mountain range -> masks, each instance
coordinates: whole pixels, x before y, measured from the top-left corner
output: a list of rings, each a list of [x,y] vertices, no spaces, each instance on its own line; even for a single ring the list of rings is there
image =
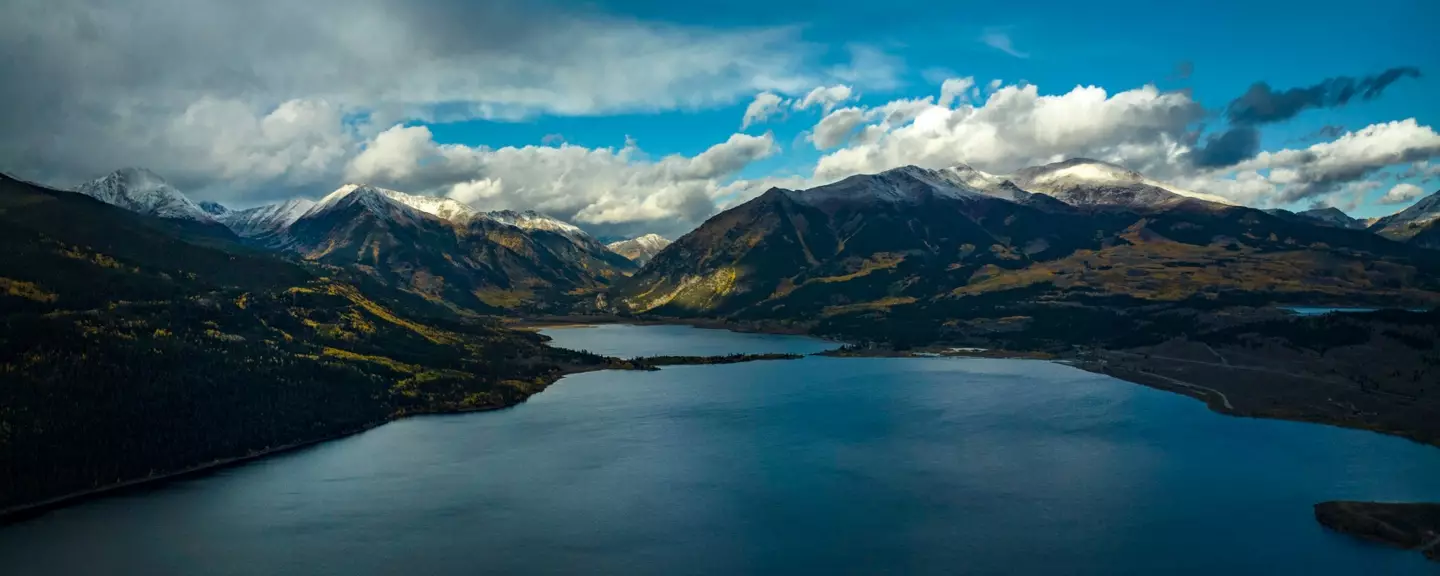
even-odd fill
[[[608,308],[621,313],[794,318],[869,310],[1042,284],[1068,295],[1081,292],[1171,298],[1272,290],[1276,298],[1310,294],[1350,300],[1386,296],[1425,299],[1408,263],[1359,276],[1330,273],[1372,257],[1426,260],[1378,236],[1424,248],[1440,248],[1440,193],[1369,225],[1334,208],[1256,211],[1218,197],[1178,188],[1116,165],[1085,159],[1073,159],[999,175],[960,165],[935,170],[908,166],[805,190],[773,190],[713,218],[675,243],[653,234],[604,245],[575,225],[531,211],[482,211],[458,201],[348,183],[318,201],[299,199],[235,211],[213,202],[195,203],[148,169],[128,168],[81,186],[75,191],[136,212],[214,229],[223,226],[250,245],[294,254],[305,260],[360,270],[385,284],[469,312],[586,310],[597,293]]]
[[[1095,161],[1073,160],[1018,172],[1016,180],[986,175],[965,167],[931,170],[908,166],[801,191],[777,188],[712,218],[670,246],[607,294],[607,304],[619,313],[761,321],[862,330],[894,315],[952,323],[977,304],[1042,302],[1063,305],[1087,299],[1116,297],[1153,302],[1357,302],[1426,306],[1440,303],[1440,254],[1308,216],[1282,217],[1161,187],[1135,173]],[[1024,314],[1006,313],[1017,323]]]

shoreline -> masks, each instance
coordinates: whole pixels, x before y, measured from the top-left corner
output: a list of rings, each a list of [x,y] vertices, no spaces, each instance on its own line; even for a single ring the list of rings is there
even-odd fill
[[[1256,413],[1237,408],[1223,391],[1144,370],[1110,366],[1104,360],[1086,359],[1043,352],[971,348],[932,345],[913,350],[900,351],[882,348],[854,349],[839,348],[805,355],[839,358],[982,358],[1049,361],[1134,384],[1201,400],[1213,412],[1229,416],[1292,421],[1360,430],[1402,438],[1440,448],[1440,438],[1425,438],[1411,431],[1389,429],[1309,414],[1290,412],[1275,414]],[[26,521],[58,509],[91,500],[214,472],[269,457],[356,435],[398,420],[414,417],[456,415],[496,411],[516,407],[569,375],[608,370],[656,370],[665,365],[698,365],[773,360],[775,355],[755,355],[738,360],[715,361],[725,356],[681,357],[687,361],[652,365],[624,365],[604,364],[567,366],[548,376],[539,388],[512,403],[500,405],[419,410],[393,414],[380,421],[335,434],[266,449],[248,454],[215,460],[176,471],[125,481],[0,510],[0,526]],[[722,322],[694,322],[607,317],[523,319],[505,323],[507,328],[518,330],[568,329],[610,324],[624,324],[641,326],[680,325],[703,329],[722,329],[734,332],[804,336],[845,346],[849,344],[803,333],[770,330],[761,326],[740,327]],[[1126,354],[1107,350],[1100,354]]]
[[[764,355],[754,355],[759,357],[736,360],[708,362],[702,360],[723,358],[725,357],[675,357],[686,361],[631,367],[609,365],[588,365],[567,367],[545,378],[545,383],[536,390],[513,403],[500,405],[420,410],[393,414],[383,420],[331,435],[270,448],[243,455],[219,459],[178,470],[116,483],[54,497],[38,502],[0,509],[0,527],[38,518],[50,512],[92,500],[157,487],[166,483],[201,476],[278,455],[357,435],[393,422],[411,418],[434,416],[448,416],[492,412],[515,408],[570,375],[611,370],[620,371],[654,371],[666,366],[724,364],[783,359]]]
[[[0,527],[37,518],[53,511],[92,500],[160,486],[166,483],[204,475],[270,457],[357,435],[399,420],[418,417],[466,414],[497,411],[516,407],[524,403],[531,397],[544,391],[564,377],[574,374],[607,370],[627,370],[610,366],[577,366],[564,369],[546,378],[544,385],[534,392],[510,404],[451,409],[424,410],[393,414],[383,420],[319,438],[296,442],[243,455],[219,459],[175,471],[134,479],[54,497],[38,502],[0,509]]]

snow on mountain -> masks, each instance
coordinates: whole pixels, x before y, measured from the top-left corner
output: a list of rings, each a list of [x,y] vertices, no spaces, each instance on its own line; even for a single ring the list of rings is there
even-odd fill
[[[1046,165],[1024,168],[1005,178],[1010,180],[1026,191],[1050,195],[1072,204],[1095,204],[1143,207],[1163,205],[1177,201],[1177,197],[1190,198],[1226,205],[1236,205],[1232,202],[1218,196],[1191,191],[1148,178],[1138,172],[1116,165],[1084,158],[1076,158]]]
[[[1413,205],[1395,214],[1381,218],[1371,225],[1370,230],[1394,238],[1406,238],[1433,222],[1440,221],[1440,190],[1420,200]]]
[[[482,215],[496,221],[528,230],[545,230],[558,233],[573,238],[588,238],[588,234],[578,227],[567,222],[529,210],[523,211],[501,210],[483,213]]]
[[[439,217],[409,206],[391,197],[382,189],[367,185],[347,184],[318,201],[293,222],[322,218],[332,213],[358,206],[379,217],[398,222],[415,224],[422,219]]]
[[[834,183],[789,194],[798,201],[814,205],[833,203],[867,202],[906,203],[917,202],[932,194],[937,196],[958,199],[976,198],[987,195],[967,185],[962,177],[954,173],[920,168],[912,165],[893,169],[871,175],[855,175]]]
[[[80,185],[75,192],[87,195],[107,203],[139,213],[165,218],[191,220],[206,223],[214,223],[215,219],[209,213],[153,172],[142,168],[124,168],[102,178]]]
[[[279,232],[287,228],[315,206],[317,202],[307,199],[299,198],[273,204],[242,210],[225,212],[217,216],[218,220],[238,235],[244,237],[254,237]]]
[[[371,190],[400,204],[445,220],[456,222],[462,222],[476,215],[477,211],[466,204],[447,198],[418,195],[366,185],[354,184],[346,184],[330,194],[317,204],[321,205],[337,200],[360,188],[365,188]]]
[[[605,245],[608,249],[627,258],[641,265],[647,262],[662,250],[671,244],[670,240],[656,234],[647,234],[631,239],[612,243]]]

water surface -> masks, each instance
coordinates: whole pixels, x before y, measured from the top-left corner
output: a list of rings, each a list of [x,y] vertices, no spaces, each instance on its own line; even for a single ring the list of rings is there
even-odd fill
[[[1326,531],[1314,522],[1310,505],[1327,499],[1440,500],[1440,450],[1391,437],[1315,425],[1220,416],[1194,400],[1047,362],[981,359],[812,359],[666,368],[657,372],[599,372],[571,376],[514,409],[490,413],[406,419],[348,438],[152,490],[88,502],[0,530],[0,574],[873,574],[1433,574],[1436,568],[1414,552],[1396,551]],[[813,340],[668,327],[606,327],[547,331],[560,345],[622,355],[811,351],[831,345]]]

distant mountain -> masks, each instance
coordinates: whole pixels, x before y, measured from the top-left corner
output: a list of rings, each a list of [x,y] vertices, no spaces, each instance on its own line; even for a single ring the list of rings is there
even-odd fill
[[[1293,212],[1282,209],[1269,209],[1264,212],[1277,217],[1290,220],[1354,230],[1364,230],[1370,225],[1365,221],[1355,219],[1339,209],[1334,207],[1309,209],[1301,212]]]
[[[1217,196],[1189,191],[1150,179],[1137,172],[1116,165],[1094,160],[1079,158],[1020,170],[1007,178],[1020,188],[1033,193],[1043,193],[1057,198],[1069,204],[1081,206],[1092,205],[1121,206],[1133,208],[1150,208],[1170,206],[1188,198],[1226,205],[1235,205],[1228,200]]]
[[[606,244],[608,249],[629,259],[642,266],[662,250],[671,244],[670,240],[656,234],[647,234],[635,238]]]
[[[297,252],[307,259],[365,270],[389,286],[472,310],[482,311],[531,306],[543,306],[575,299],[572,293],[598,289],[636,267],[631,261],[612,253],[586,235],[569,235],[544,229],[526,229],[480,213],[463,211],[446,200],[432,200],[364,185],[348,185],[323,198],[290,225],[274,240],[283,248]]]
[[[1440,191],[1437,191],[1396,214],[1381,218],[1370,226],[1369,230],[1386,237],[1402,241],[1409,241],[1422,246],[1432,248],[1440,248],[1440,212]]]
[[[1160,301],[1194,298],[1257,301],[1352,301],[1431,302],[1440,299],[1440,263],[1433,255],[1360,231],[1317,225],[1311,218],[1278,218],[1257,210],[1199,199],[1154,185],[1145,177],[1087,160],[1023,170],[1010,177],[987,175],[964,167],[936,170],[905,167],[802,191],[773,189],[744,204],[715,216],[659,254],[640,271],[611,290],[606,301],[618,312],[844,325],[860,331],[875,318],[904,311],[918,322],[941,321],[973,297],[1010,294],[997,302],[1060,301],[1080,297],[1121,297]]]
[[[74,191],[138,213],[165,218],[190,220],[205,223],[215,223],[213,216],[155,173],[142,168],[124,168],[99,179],[80,185]]]
[[[1321,223],[1341,228],[1361,230],[1366,228],[1364,222],[1354,218],[1337,208],[1333,207],[1311,209],[1296,213],[1300,216],[1312,219]]]
[[[543,230],[557,233],[571,237],[589,237],[584,231],[576,226],[558,219],[529,210],[523,211],[501,210],[497,211],[485,212],[485,216],[499,222],[519,227],[528,230]]]
[[[228,211],[216,214],[216,219],[240,236],[250,238],[280,233],[315,206],[315,201],[301,198],[244,210]]]
[[[454,222],[462,222],[476,215],[477,211],[468,205],[451,199],[446,198],[417,195],[381,188],[374,188],[383,195],[399,203],[442,219]],[[347,184],[330,195],[342,194],[361,186],[356,184]]]

